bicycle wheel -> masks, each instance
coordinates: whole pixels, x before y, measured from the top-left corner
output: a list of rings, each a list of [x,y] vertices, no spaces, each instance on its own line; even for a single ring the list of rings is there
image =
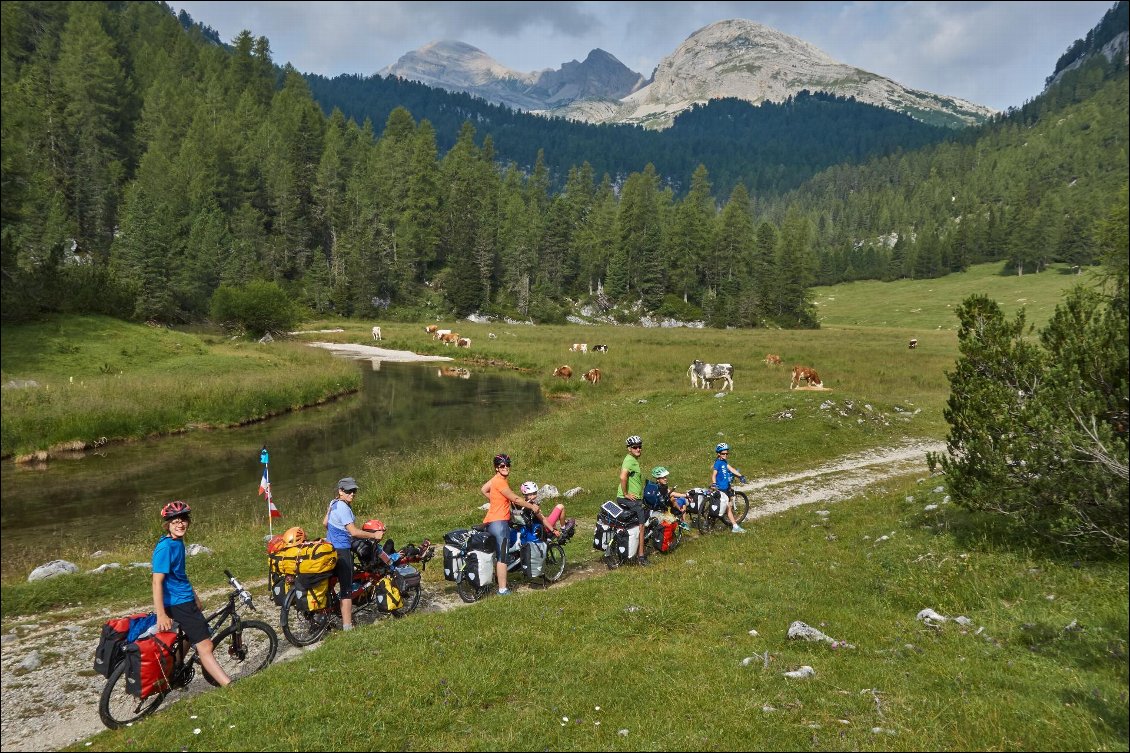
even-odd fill
[[[141,700],[126,691],[126,674],[127,664],[123,659],[112,671],[101,694],[99,705],[99,715],[104,725],[110,729],[116,729],[141,719],[154,712],[164,699],[166,692],[162,692]]]
[[[709,534],[713,528],[714,524],[717,519],[712,516],[706,511],[698,516],[697,525],[698,529],[701,534]]]
[[[264,668],[274,660],[278,646],[278,637],[274,630],[265,622],[253,621],[242,621],[238,627],[230,626],[213,639],[214,655],[221,668],[233,680],[248,676]],[[219,685],[207,672],[203,671],[204,678],[212,685]]]
[[[730,503],[733,510],[735,522],[739,524],[745,521],[749,511],[749,501],[747,496],[743,491],[732,490],[730,494]]]
[[[474,586],[465,575],[457,582],[457,593],[464,602],[469,603],[473,603],[481,599],[488,593],[490,586]]]
[[[547,546],[546,557],[544,562],[542,576],[546,583],[553,583],[559,581],[563,576],[566,564],[566,558],[563,546],[557,543],[549,543]]]
[[[421,598],[421,588],[419,585],[408,587],[401,591],[402,602],[402,606],[393,612],[394,616],[400,617],[412,613],[419,605]]]
[[[294,589],[287,595],[280,613],[280,625],[284,635],[289,642],[298,647],[303,647],[311,644],[321,639],[330,626],[330,616],[327,610],[319,610],[312,613],[307,611],[304,604],[297,598],[299,591]]]

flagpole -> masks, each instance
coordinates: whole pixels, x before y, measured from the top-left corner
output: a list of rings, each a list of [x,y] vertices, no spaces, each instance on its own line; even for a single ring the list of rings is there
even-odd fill
[[[266,482],[266,492],[267,512],[269,527],[269,535],[273,536],[273,517],[271,513],[272,501],[272,497],[269,479],[269,454],[265,445],[261,448],[260,461],[264,466],[264,478]]]

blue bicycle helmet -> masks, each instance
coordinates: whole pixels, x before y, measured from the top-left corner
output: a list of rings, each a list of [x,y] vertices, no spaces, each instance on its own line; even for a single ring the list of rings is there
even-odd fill
[[[724,451],[728,451],[730,448],[729,444],[723,442],[718,444],[715,449],[715,453],[720,453]]]

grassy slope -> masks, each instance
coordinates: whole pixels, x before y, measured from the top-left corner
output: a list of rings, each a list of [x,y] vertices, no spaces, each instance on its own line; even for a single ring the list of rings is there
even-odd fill
[[[65,442],[94,443],[102,438],[129,439],[199,427],[233,425],[317,402],[357,388],[359,379],[355,369],[318,351],[286,343],[269,346],[131,324],[104,317],[55,316],[35,324],[2,327],[2,382],[17,379],[37,381],[39,388],[2,390],[2,405],[4,417],[0,450],[4,456],[40,450]]]
[[[179,745],[189,749],[866,749],[1126,749],[1126,562],[1072,565],[952,532],[962,519],[947,507],[935,518],[922,513],[929,487],[908,483],[835,508],[829,525],[804,508],[753,524],[750,535],[694,540],[650,570],[630,568],[586,581],[573,564],[563,585],[445,613],[423,614],[328,639],[326,647],[232,688],[178,703],[130,730],[95,737],[91,748],[125,750]],[[945,371],[957,354],[952,330],[923,339],[916,329],[831,326],[817,332],[694,331],[460,324],[459,330],[474,337],[473,359],[510,361],[539,375],[560,408],[494,442],[452,443],[353,472],[365,489],[358,509],[385,518],[399,541],[429,536],[478,520],[478,492],[491,454],[506,449],[516,460],[516,478],[585,488],[568,510],[589,524],[614,483],[624,435],[645,436],[644,465],[667,464],[681,489],[705,482],[714,443],[723,437],[735,447],[734,462],[752,479],[801,469],[856,449],[891,444],[907,436],[944,437]],[[145,601],[146,585],[137,575],[115,573],[30,584],[4,579],[4,617],[68,603],[131,605]],[[227,521],[200,521],[192,535],[217,553],[191,566],[203,586],[217,585],[225,565],[242,574],[262,571],[261,520],[235,510]],[[735,363],[738,389],[725,397],[689,391],[685,365],[694,357]],[[786,370],[761,363],[766,351],[819,368],[832,392],[788,392]],[[798,618],[858,647],[848,651],[784,641],[787,625]],[[382,324],[387,346],[445,353],[425,338],[421,325]],[[966,614],[986,630],[979,636],[950,624],[937,632],[914,621],[914,613],[928,605],[945,614]],[[549,378],[553,365],[599,364],[606,375],[599,388]],[[318,530],[324,494],[288,501],[288,521]],[[604,356],[568,354],[568,342],[608,342]],[[817,679],[797,683],[779,675],[804,663],[816,667]],[[581,537],[569,546],[570,563],[593,561],[595,554]],[[154,532],[143,533],[134,551],[109,554],[113,559],[144,557]],[[338,339],[363,343],[369,324],[352,322]],[[451,591],[434,568],[425,575],[429,585]],[[768,651],[769,669],[740,659]],[[923,341],[916,352],[904,347],[908,335]],[[1086,632],[1062,631],[1074,619]],[[341,725],[341,712],[363,722]],[[820,407],[831,400],[848,415]]]

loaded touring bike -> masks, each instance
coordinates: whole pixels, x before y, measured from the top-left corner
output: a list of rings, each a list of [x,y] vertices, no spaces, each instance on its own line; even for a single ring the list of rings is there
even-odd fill
[[[106,727],[115,729],[128,725],[153,713],[173,689],[185,689],[194,678],[198,665],[205,680],[212,685],[219,684],[203,669],[195,648],[188,648],[186,635],[178,628],[175,633],[158,634],[130,645],[136,647],[141,641],[160,641],[160,636],[176,635],[169,643],[163,642],[159,644],[167,655],[157,664],[159,668],[154,683],[139,682],[130,667],[139,658],[128,648],[110,672],[99,702],[99,716]],[[278,646],[278,636],[269,624],[256,620],[243,620],[238,611],[240,603],[256,612],[250,594],[229,571],[224,570],[233,589],[229,594],[227,604],[206,618],[213,634],[214,656],[221,667],[233,681],[250,675],[268,666],[275,658]]]

